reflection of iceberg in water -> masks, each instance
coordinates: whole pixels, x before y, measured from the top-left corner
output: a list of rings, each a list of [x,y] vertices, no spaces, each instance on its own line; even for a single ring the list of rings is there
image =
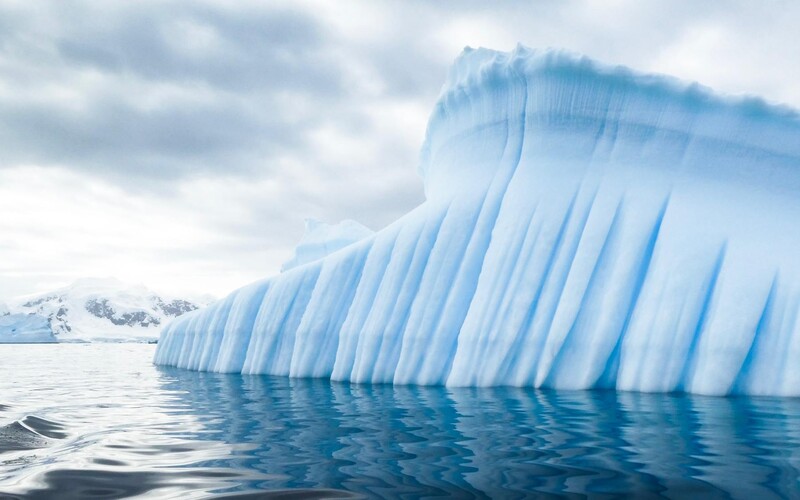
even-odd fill
[[[185,439],[225,441],[237,451],[227,458],[212,461],[209,466],[256,471],[259,479],[242,486],[247,489],[326,488],[373,496],[406,494],[410,497],[441,495],[512,497],[532,493],[569,494],[634,493],[642,495],[719,495],[746,493],[754,499],[795,493],[800,472],[795,451],[800,445],[800,400],[763,398],[722,399],[683,395],[594,392],[555,392],[513,388],[458,388],[338,384],[323,380],[231,375],[163,369],[164,388],[171,392],[180,411],[204,416],[186,431]]]
[[[719,96],[701,86],[603,65],[560,51],[534,51],[520,47],[511,53],[467,49],[455,62],[430,120],[420,166],[427,198],[423,204],[376,234],[360,233],[342,241],[356,242],[329,255],[319,240],[295,268],[244,288],[207,309],[182,316],[163,329],[155,360],[159,364],[199,370],[333,378],[358,382],[468,386],[526,386],[571,389],[604,387],[651,392],[682,391],[705,394],[800,395],[800,322],[800,260],[800,120],[795,112],[752,99]]]

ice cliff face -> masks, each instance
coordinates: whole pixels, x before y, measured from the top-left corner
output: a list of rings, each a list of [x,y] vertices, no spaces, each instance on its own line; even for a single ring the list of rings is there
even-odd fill
[[[603,387],[627,390],[800,395],[800,218],[800,117],[793,111],[768,105],[758,99],[721,97],[698,85],[597,64],[588,59],[557,51],[532,51],[521,47],[511,53],[467,49],[455,63],[430,120],[420,167],[428,201],[385,229],[328,256],[241,289],[204,310],[179,317],[163,330],[155,362],[198,370],[322,377],[352,381],[426,384],[542,386],[573,389]]]
[[[0,344],[13,343],[53,343],[57,342],[56,338],[50,328],[48,320],[41,316],[34,314],[17,314],[3,313],[2,308],[2,304],[0,304]]]

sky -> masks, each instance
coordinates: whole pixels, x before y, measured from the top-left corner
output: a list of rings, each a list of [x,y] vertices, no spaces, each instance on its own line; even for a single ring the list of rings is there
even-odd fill
[[[201,1],[0,0],[0,300],[50,290],[82,277],[114,277],[177,296],[224,295],[235,288],[277,272],[301,236],[305,217],[333,223],[352,218],[377,231],[423,201],[423,187],[415,168],[427,121],[450,64],[465,46],[511,50],[518,42],[531,47],[562,47],[606,62],[698,81],[724,93],[753,94],[800,109],[800,1],[743,2],[638,0],[497,2],[462,1]]]

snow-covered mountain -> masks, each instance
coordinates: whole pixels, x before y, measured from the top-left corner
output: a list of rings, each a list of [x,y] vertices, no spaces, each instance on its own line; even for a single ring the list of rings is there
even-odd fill
[[[69,286],[41,294],[19,298],[9,303],[9,311],[17,313],[34,313],[47,319],[53,332],[60,341],[94,340],[117,341],[139,340],[143,341],[157,338],[162,325],[169,320],[208,304],[209,300],[204,298],[191,300],[160,295],[142,285],[129,285],[112,278],[89,278],[79,280]]]

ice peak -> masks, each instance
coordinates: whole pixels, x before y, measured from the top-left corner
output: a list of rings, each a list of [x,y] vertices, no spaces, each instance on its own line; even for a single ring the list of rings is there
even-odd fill
[[[353,220],[344,220],[336,224],[329,224],[313,218],[305,218],[305,233],[295,249],[295,255],[282,265],[281,273],[300,265],[320,259],[338,250],[369,237],[374,234],[372,230]]]

